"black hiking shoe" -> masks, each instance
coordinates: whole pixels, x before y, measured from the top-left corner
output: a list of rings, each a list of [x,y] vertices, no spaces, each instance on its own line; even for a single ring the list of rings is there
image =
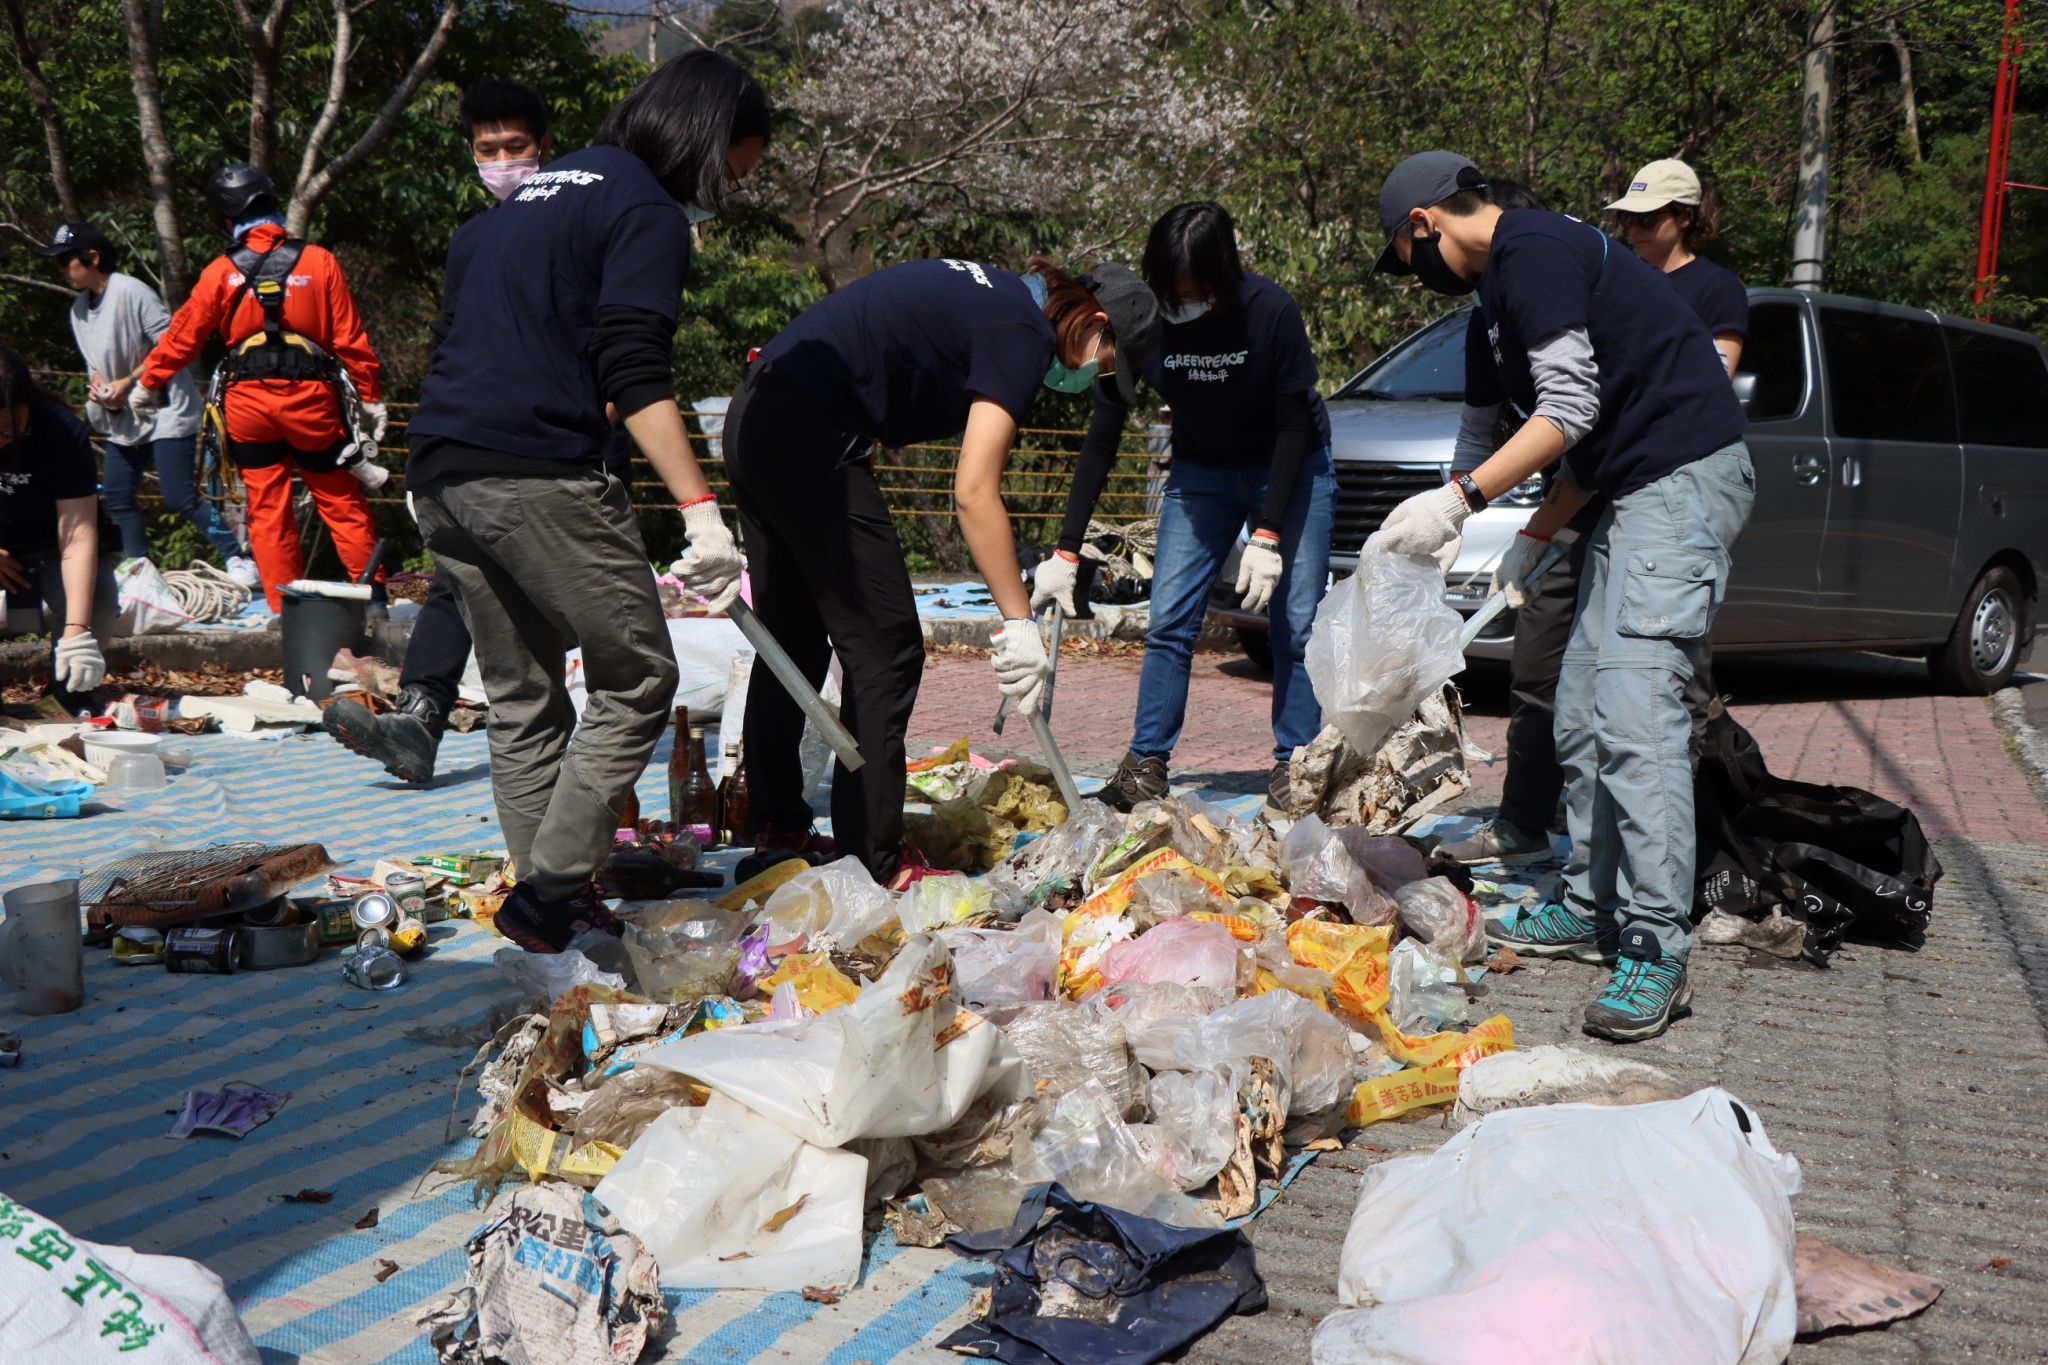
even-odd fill
[[[1283,759],[1275,761],[1269,781],[1268,791],[1263,813],[1269,820],[1287,818],[1291,802],[1291,761]]]
[[[391,774],[407,782],[432,783],[439,741],[447,720],[444,708],[416,687],[401,689],[392,712],[379,716],[349,696],[332,698],[323,712],[323,726],[333,738],[354,752],[380,763]]]
[[[556,954],[564,951],[577,935],[593,928],[616,934],[621,930],[594,889],[587,888],[583,895],[557,901],[542,900],[529,881],[516,884],[500,906],[495,921],[496,929],[507,939],[529,953]]]
[[[1168,765],[1164,757],[1139,758],[1127,751],[1112,777],[1094,796],[1117,811],[1127,813],[1139,802],[1161,799],[1169,794]]]
[[[1648,929],[1635,925],[1620,935],[1620,953],[1610,983],[1584,1011],[1584,1032],[1622,1042],[1646,1040],[1664,1034],[1673,1019],[1689,1016],[1692,993],[1684,963],[1664,955],[1656,938]]]

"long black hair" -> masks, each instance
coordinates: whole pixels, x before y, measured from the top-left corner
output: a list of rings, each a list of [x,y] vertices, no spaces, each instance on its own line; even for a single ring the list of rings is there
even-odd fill
[[[1185,276],[1212,291],[1218,312],[1235,310],[1244,272],[1230,215],[1221,205],[1207,200],[1176,205],[1158,219],[1150,231],[1141,264],[1141,275],[1164,309],[1181,305],[1178,283]]]
[[[729,146],[752,137],[769,138],[772,116],[766,96],[754,79],[727,57],[702,49],[676,56],[652,73],[604,117],[593,142],[618,146],[645,161],[667,192],[679,201],[719,214],[726,205],[725,165]]]

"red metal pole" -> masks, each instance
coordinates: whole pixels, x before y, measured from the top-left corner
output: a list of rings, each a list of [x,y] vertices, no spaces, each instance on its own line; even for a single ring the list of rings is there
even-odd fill
[[[2018,29],[2018,0],[2004,0],[2005,18],[1993,99],[1986,179],[1980,218],[1980,238],[1973,301],[1981,310],[1995,287],[2002,222],[2006,194],[2010,144],[2017,83],[2016,58],[2021,48]]]

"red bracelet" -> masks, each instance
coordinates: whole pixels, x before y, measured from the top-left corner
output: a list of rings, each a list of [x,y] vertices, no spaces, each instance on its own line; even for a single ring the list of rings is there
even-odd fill
[[[1518,530],[1517,534],[1542,543],[1549,543],[1553,537],[1536,535],[1525,530]]]
[[[717,494],[708,492],[705,494],[677,504],[679,511],[685,511],[689,508],[707,502],[716,502]]]
[[[1277,545],[1281,538],[1278,533],[1263,529],[1253,531],[1251,540],[1265,540]]]
[[[1063,549],[1056,548],[1054,552],[1056,556],[1071,563],[1079,563],[1079,556],[1068,552]]]

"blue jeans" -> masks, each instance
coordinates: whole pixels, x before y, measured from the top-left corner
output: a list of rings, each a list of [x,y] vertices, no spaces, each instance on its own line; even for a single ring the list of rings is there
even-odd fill
[[[161,494],[167,507],[192,523],[224,559],[245,553],[213,504],[199,497],[196,486],[196,436],[168,437],[138,445],[105,444],[103,488],[109,515],[120,531],[124,558],[143,557],[149,554],[145,522],[136,498],[143,474],[153,467],[157,472]]]
[[[1655,935],[1662,954],[1684,961],[1691,944],[1696,855],[1693,773],[1689,755],[1692,721],[1684,696],[1727,588],[1730,553],[1751,512],[1756,482],[1745,444],[1738,441],[1612,503],[1591,533],[1574,622],[1556,693],[1555,742],[1567,782],[1565,796],[1571,850],[1565,873],[1565,901],[1571,911],[1622,932],[1640,926]]]
[[[1149,620],[1131,752],[1140,757],[1169,757],[1183,728],[1193,649],[1204,619],[1210,590],[1239,533],[1263,510],[1268,469],[1222,469],[1176,460],[1169,475],[1159,525]],[[1336,485],[1328,446],[1304,459],[1281,530],[1282,573],[1268,610],[1273,667],[1272,714],[1275,760],[1284,759],[1314,738],[1321,726],[1320,711],[1303,662],[1318,603],[1326,593]]]

